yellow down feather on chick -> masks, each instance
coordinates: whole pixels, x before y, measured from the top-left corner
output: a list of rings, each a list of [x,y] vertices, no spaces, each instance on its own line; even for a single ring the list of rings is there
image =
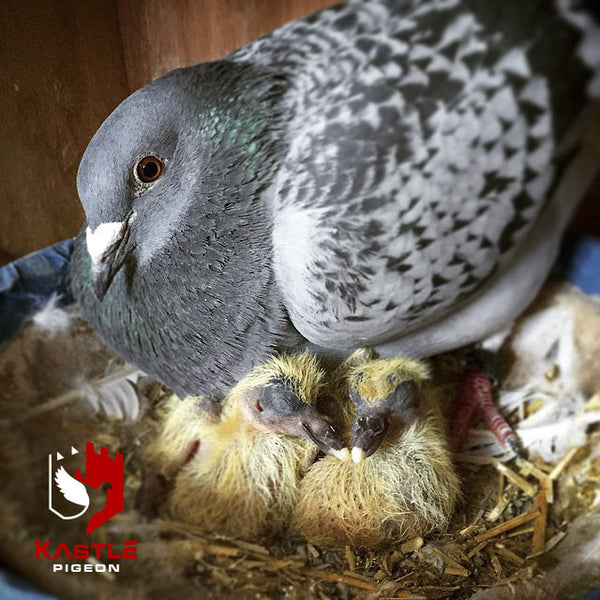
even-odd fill
[[[185,454],[194,442],[199,442],[196,454],[179,470],[170,499],[169,507],[173,517],[196,526],[205,531],[253,540],[278,533],[287,526],[297,499],[298,482],[315,459],[318,448],[309,440],[276,433],[248,417],[248,397],[255,390],[282,376],[291,385],[302,401],[314,405],[323,375],[314,357],[305,354],[291,357],[279,356],[253,370],[250,375],[238,383],[223,402],[222,414],[219,419],[199,413],[198,398],[188,398],[167,410],[164,424],[157,443],[161,450],[152,452],[164,461],[178,461],[181,453]]]
[[[294,512],[293,528],[309,540],[322,545],[351,545],[355,547],[370,548],[447,528],[459,494],[459,482],[452,463],[447,443],[444,420],[440,411],[440,401],[434,388],[423,381],[422,387],[423,399],[420,418],[395,439],[386,439],[374,454],[357,464],[327,456],[313,465],[301,482],[298,503]],[[398,376],[400,381],[405,381],[410,372],[417,381],[426,377],[428,372],[425,366],[415,361],[403,361],[396,366],[402,366]],[[342,389],[337,395],[340,402],[351,406],[344,412],[350,416],[345,425],[345,432],[348,437],[355,408],[347,399],[347,390]],[[373,373],[383,374],[384,361],[374,361]],[[374,384],[372,397],[383,398],[378,388],[383,384]],[[358,367],[352,367],[350,362],[348,374],[352,378]],[[366,364],[359,367],[364,374],[370,367]]]
[[[364,400],[375,403],[383,400],[397,388],[400,383],[410,380],[421,381],[427,380],[430,376],[428,367],[423,363],[412,360],[399,358],[387,360],[383,359],[375,359],[365,363],[352,365],[347,372],[348,386],[356,389]]]

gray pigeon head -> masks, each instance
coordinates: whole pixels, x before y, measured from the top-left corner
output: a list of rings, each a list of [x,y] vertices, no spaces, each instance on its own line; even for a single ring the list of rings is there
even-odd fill
[[[186,219],[185,215],[199,211],[205,203],[224,198],[222,191],[227,190],[232,196],[242,191],[252,195],[253,189],[240,190],[248,182],[257,183],[259,174],[268,164],[252,142],[252,138],[270,139],[266,130],[273,125],[266,122],[263,115],[273,116],[277,111],[264,111],[262,90],[271,102],[277,95],[273,91],[281,90],[281,82],[247,66],[225,61],[219,61],[173,71],[144,87],[125,100],[108,118],[94,136],[84,154],[79,168],[77,186],[87,220],[86,241],[92,264],[92,271],[96,293],[102,298],[129,254],[133,251],[139,268],[147,267]]]
[[[201,121],[197,120],[197,127],[189,127],[189,121],[200,100],[189,80],[194,75],[185,69],[171,73],[133,94],[116,109],[95,134],[82,159],[78,174],[78,192],[87,217],[86,241],[91,260],[95,287],[99,296],[103,296],[126,256],[135,249],[137,261],[142,265],[151,261],[153,255],[165,244],[185,209],[200,195],[202,166],[205,161]]]
[[[173,160],[180,136],[181,122],[181,110],[175,111],[168,108],[189,104],[191,96],[182,83],[189,78],[184,72],[176,71],[138,90],[119,105],[100,127],[90,142],[81,161],[78,174],[78,191],[87,216],[88,224],[93,228],[116,217],[120,217],[133,208],[134,201],[151,189],[154,185],[144,186],[135,175],[135,166],[141,157],[151,153],[169,162]]]
[[[179,393],[220,394],[272,351],[271,333],[284,327],[280,297],[271,289],[273,280],[270,264],[270,218],[262,194],[273,174],[283,143],[280,103],[286,87],[281,75],[272,75],[256,67],[227,60],[176,70],[146,86],[125,100],[102,125],[86,149],[78,174],[78,189],[87,222],[77,241],[72,268],[72,289],[85,315],[109,344],[129,360]]]

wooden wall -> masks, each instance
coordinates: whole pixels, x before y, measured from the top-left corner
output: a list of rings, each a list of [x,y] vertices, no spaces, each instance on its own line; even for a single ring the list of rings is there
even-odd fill
[[[291,20],[339,2],[335,0],[130,0],[117,0],[124,49],[127,74],[130,89],[134,90],[150,80],[176,67],[221,57]]]
[[[82,221],[75,186],[77,167],[84,148],[97,127],[128,91],[116,7],[105,1],[52,0],[24,2],[5,0],[0,3],[0,153],[2,168],[0,180],[0,259],[10,259],[75,234]]]
[[[0,264],[24,254],[75,234],[83,222],[75,185],[78,163],[87,144],[96,129],[121,100],[143,84],[173,68],[219,57],[290,20],[332,4],[332,0],[3,0],[0,4],[0,158],[2,174],[0,178]]]

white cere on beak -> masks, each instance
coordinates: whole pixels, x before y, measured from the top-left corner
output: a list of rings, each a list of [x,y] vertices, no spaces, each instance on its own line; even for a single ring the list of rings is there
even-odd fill
[[[354,447],[352,448],[352,452],[351,454],[353,462],[357,464],[361,462],[365,459],[366,454],[364,450],[358,447]]]
[[[337,450],[333,449],[329,449],[328,454],[329,454],[343,461],[346,460],[350,457],[350,451],[345,446],[343,449]]]
[[[122,231],[124,222],[109,222],[100,224],[93,232],[89,226],[86,228],[86,245],[93,264],[98,264],[108,249],[117,242]]]

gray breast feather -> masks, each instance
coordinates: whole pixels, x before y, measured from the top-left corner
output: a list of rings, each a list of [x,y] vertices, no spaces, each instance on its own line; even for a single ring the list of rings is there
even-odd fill
[[[330,60],[308,61],[303,73],[293,81],[289,150],[270,192],[274,213],[273,235],[276,273],[293,323],[313,344],[342,347],[380,342],[436,319],[468,298],[502,267],[527,232],[543,204],[553,177],[554,127],[547,79],[534,70],[524,45],[507,47],[500,32],[492,36],[460,2],[435,3],[417,7],[403,17],[387,12],[386,4],[376,3],[357,10],[350,7],[331,12],[329,19],[355,19],[355,38],[335,35],[335,27],[307,31],[294,52],[302,54],[302,44],[331,44]],[[444,19],[432,19],[433,11]]]

